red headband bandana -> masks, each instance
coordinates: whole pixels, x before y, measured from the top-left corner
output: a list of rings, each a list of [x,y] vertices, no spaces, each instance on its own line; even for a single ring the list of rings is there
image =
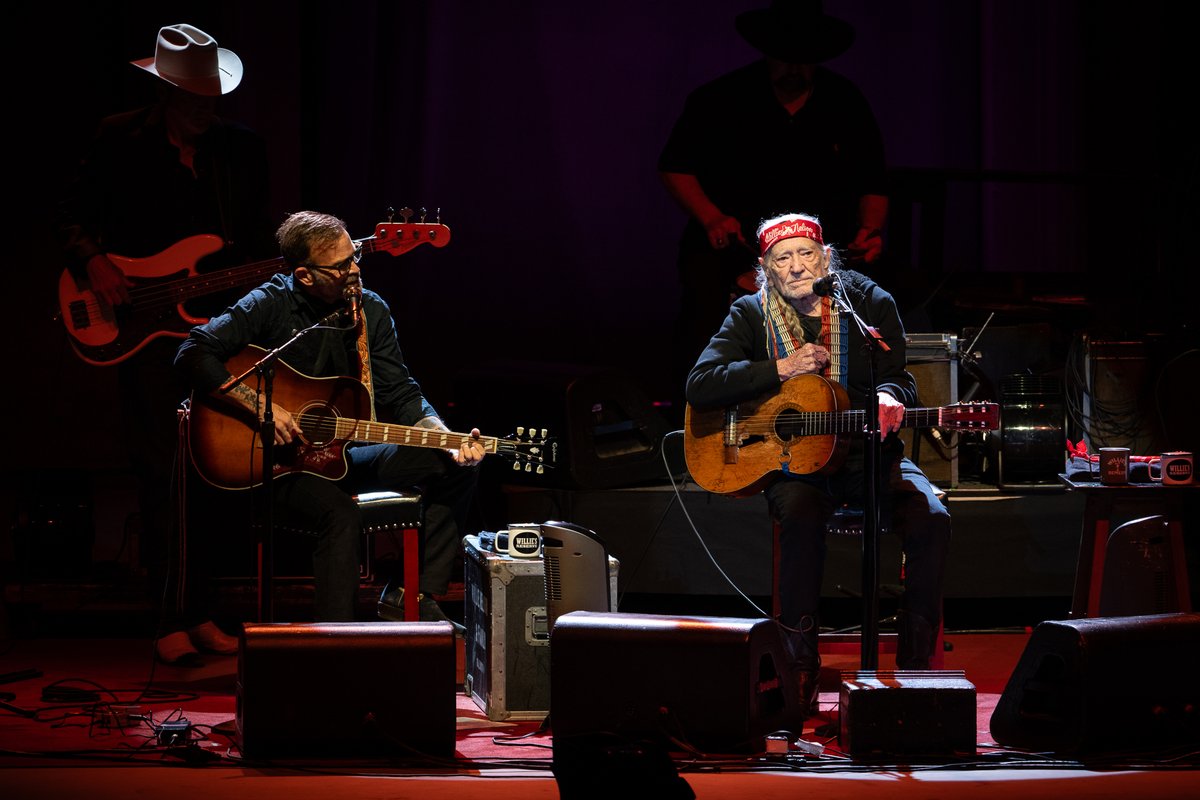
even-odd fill
[[[789,219],[771,226],[762,231],[759,236],[760,255],[764,257],[771,247],[779,241],[790,238],[808,238],[823,246],[822,230],[820,225],[809,220],[801,219]]]

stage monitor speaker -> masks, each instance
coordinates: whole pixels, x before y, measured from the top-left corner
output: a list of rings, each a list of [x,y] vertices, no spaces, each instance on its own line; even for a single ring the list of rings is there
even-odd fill
[[[922,757],[975,755],[976,749],[977,719],[975,686],[968,681],[962,670],[910,670],[888,671],[862,670],[843,673],[839,699],[839,742],[844,751],[855,757],[875,758],[900,755]]]
[[[511,361],[495,361],[461,372],[456,381],[456,412],[463,422],[503,436],[521,427],[527,431],[545,429],[555,444],[555,467],[542,476],[497,463],[507,480],[564,488],[601,489],[664,481],[668,478],[662,457],[662,439],[669,430],[668,423],[629,376],[613,368],[569,364]]]
[[[1178,613],[1042,622],[1036,627],[991,717],[990,731],[997,744],[1029,750],[1069,753],[1136,751],[1168,745],[1200,743],[1200,613]]]
[[[455,745],[456,719],[456,669],[453,627],[447,622],[348,622],[340,623],[245,623],[240,640],[236,694],[237,742],[243,755],[250,758],[396,756],[453,757]]]
[[[763,751],[765,735],[781,729],[800,733],[803,720],[796,686],[777,623],[772,620],[575,611],[560,616],[551,634],[551,683],[550,708],[555,749],[602,736],[614,741],[648,741],[674,750],[676,742],[710,753]]]

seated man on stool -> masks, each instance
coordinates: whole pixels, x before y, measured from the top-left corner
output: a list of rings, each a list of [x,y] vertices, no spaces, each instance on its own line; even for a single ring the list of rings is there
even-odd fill
[[[380,295],[363,287],[358,263],[362,253],[338,218],[309,210],[290,214],[275,234],[290,274],[278,274],[204,325],[194,327],[177,352],[175,366],[196,392],[262,417],[258,388],[241,382],[224,394],[219,388],[233,377],[224,363],[250,345],[274,350],[321,320],[326,322],[293,342],[280,356],[289,367],[308,377],[358,376],[366,387],[379,421],[440,431],[448,430],[409,372],[402,355],[390,309]],[[424,513],[419,609],[421,620],[447,619],[431,595],[446,593],[484,450],[477,429],[451,449],[348,442],[346,449],[347,475],[336,481],[298,470],[272,480],[275,518],[288,525],[317,532],[314,550],[315,616],[318,621],[354,621],[359,576],[358,552],[362,519],[353,495],[362,491],[422,488]],[[272,402],[276,446],[288,445],[303,433],[294,415],[301,411]],[[386,590],[380,602],[380,616],[403,620],[403,590]],[[461,317],[470,320],[474,310],[464,306]],[[348,308],[343,321],[338,321],[338,308]]]
[[[864,275],[840,268],[836,249],[824,243],[820,222],[810,215],[788,214],[763,221],[758,228],[757,293],[735,299],[720,330],[714,335],[689,374],[685,395],[691,407],[715,409],[778,394],[784,381],[800,375],[818,375],[845,386],[852,408],[865,409],[870,391],[878,391],[881,436],[881,499],[906,553],[904,593],[899,615],[898,668],[928,669],[940,626],[943,576],[950,535],[950,516],[922,471],[903,455],[903,442],[894,435],[904,420],[905,406],[916,402],[916,383],[906,369],[905,334],[892,297]],[[851,440],[849,455],[840,467],[832,456],[825,469],[808,474],[784,473],[764,488],[770,513],[780,527],[780,618],[805,707],[815,713],[819,674],[818,617],[827,519],[840,504],[862,505],[864,481],[863,436]],[[814,294],[814,281],[836,272],[851,307],[884,338],[890,350],[878,354],[875,370],[877,385],[871,387],[867,344],[857,325],[828,298]]]

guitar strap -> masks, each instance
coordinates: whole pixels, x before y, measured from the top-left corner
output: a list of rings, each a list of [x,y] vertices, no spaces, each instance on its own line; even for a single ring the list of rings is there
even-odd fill
[[[822,299],[822,325],[821,338],[830,354],[830,359],[824,371],[825,376],[836,381],[844,387],[847,383],[847,359],[848,339],[847,332],[848,320],[843,319],[839,308],[828,297]]]
[[[366,314],[360,315],[360,323],[357,338],[357,349],[359,360],[359,380],[366,387],[370,403],[370,420],[375,421],[376,417],[373,386],[371,378],[370,359]]]
[[[790,316],[798,322],[789,325],[789,318],[783,307],[786,302],[778,293],[769,287],[763,287],[759,292],[759,301],[762,308],[769,356],[776,359],[783,358],[796,352],[809,340],[794,313]],[[817,341],[823,344],[830,353],[830,361],[822,372],[823,375],[845,386],[846,380],[848,336],[847,324],[836,305],[827,297],[821,299],[821,329]]]

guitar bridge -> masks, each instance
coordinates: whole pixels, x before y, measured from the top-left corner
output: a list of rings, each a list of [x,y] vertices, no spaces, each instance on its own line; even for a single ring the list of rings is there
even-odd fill
[[[724,463],[729,464],[737,464],[739,452],[739,443],[737,427],[738,419],[738,409],[736,405],[725,408],[724,416],[723,437]]]

